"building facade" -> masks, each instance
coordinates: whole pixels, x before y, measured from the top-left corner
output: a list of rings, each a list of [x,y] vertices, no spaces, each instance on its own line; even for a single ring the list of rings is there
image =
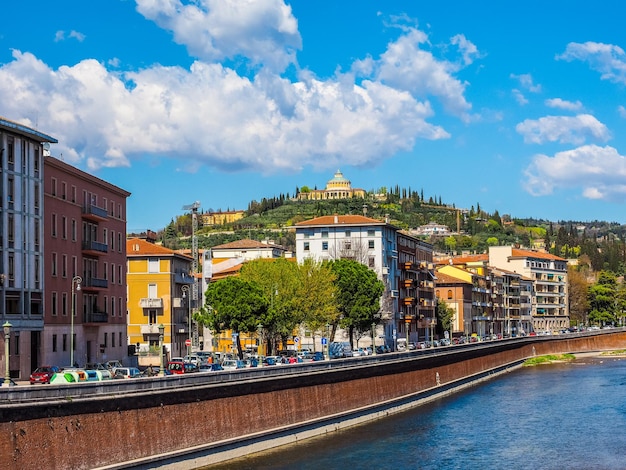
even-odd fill
[[[358,188],[352,188],[351,181],[344,177],[341,171],[337,170],[332,179],[327,182],[325,189],[321,190],[313,189],[315,190],[302,191],[298,193],[297,198],[300,200],[326,200],[337,199],[360,198],[365,198],[366,194],[365,190]]]
[[[142,239],[134,238],[126,241],[128,272],[127,276],[128,292],[128,328],[129,344],[135,346],[139,354],[151,354],[158,355],[159,339],[159,326],[163,324],[164,330],[163,344],[169,357],[183,357],[187,352],[185,341],[193,336],[193,321],[190,322],[190,312],[196,307],[190,303],[193,282],[192,269],[193,258],[186,255]]]
[[[44,160],[45,222],[44,236],[45,250],[45,328],[42,340],[42,352],[39,364],[53,364],[65,366],[75,363],[82,367],[87,363],[124,359],[128,354],[126,324],[126,200],[131,193],[47,155]]]
[[[11,325],[9,340],[9,364],[10,376],[14,378],[25,378],[38,365],[42,355],[42,336],[44,328],[44,290],[45,286],[44,271],[44,193],[43,189],[44,161],[44,144],[57,143],[56,139],[17,123],[0,117],[0,322]],[[0,374],[6,376],[5,337],[0,334]]]
[[[203,226],[208,226],[223,225],[235,222],[241,219],[245,216],[245,211],[241,210],[232,210],[234,211],[215,212],[211,212],[203,213],[198,215],[200,222]]]

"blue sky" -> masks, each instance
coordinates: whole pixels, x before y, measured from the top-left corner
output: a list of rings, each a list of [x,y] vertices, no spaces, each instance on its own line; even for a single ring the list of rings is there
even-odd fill
[[[626,16],[626,3],[619,0],[590,3],[585,1],[466,2],[296,0],[287,3],[279,0],[61,0],[6,2],[0,27],[0,116],[29,125],[60,140],[51,154],[132,192],[128,202],[128,230],[161,229],[187,205],[200,200],[202,210],[245,209],[249,201],[293,192],[297,186],[323,187],[339,167],[355,187],[369,190],[397,185],[418,190],[464,208],[477,205],[500,214],[556,220],[605,220],[626,223],[624,209],[626,194],[626,31],[621,23]]]

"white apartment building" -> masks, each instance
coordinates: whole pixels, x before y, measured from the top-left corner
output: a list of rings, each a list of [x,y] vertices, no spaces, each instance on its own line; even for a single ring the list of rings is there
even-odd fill
[[[378,344],[395,344],[396,325],[395,320],[398,316],[398,269],[397,228],[387,222],[358,215],[335,215],[316,218],[296,224],[296,257],[299,264],[306,258],[312,258],[318,261],[350,258],[368,266],[386,286],[381,303],[383,323],[377,329]],[[337,332],[335,341],[349,340],[338,336],[344,332]],[[363,345],[368,345],[367,340],[363,340]]]

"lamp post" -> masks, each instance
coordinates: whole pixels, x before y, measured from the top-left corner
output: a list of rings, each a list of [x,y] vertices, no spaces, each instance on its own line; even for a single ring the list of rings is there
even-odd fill
[[[11,383],[10,374],[10,363],[9,359],[10,349],[9,345],[10,341],[10,334],[12,326],[7,320],[3,325],[4,332],[5,352],[5,370],[4,385],[8,387]]]
[[[163,324],[159,324],[158,328],[159,334],[159,353],[160,361],[159,376],[164,376],[165,374],[164,368],[163,351],[164,330],[164,326]]]
[[[71,302],[71,319],[70,342],[70,366],[73,367],[74,365],[74,317],[76,305],[76,292],[80,291],[81,287],[82,279],[80,276],[74,276],[72,279],[72,288],[71,293],[72,297]]]
[[[188,340],[189,338],[187,349],[188,360],[191,360],[191,355],[192,333],[192,318],[191,311],[192,313],[191,306],[191,297],[189,294],[189,285],[184,285],[180,288],[183,294],[183,298],[187,297],[188,301]]]
[[[263,349],[262,351],[263,343],[263,334],[262,336],[263,330],[263,325],[259,323],[258,328],[259,344],[257,352],[257,354],[259,357],[259,367],[262,367],[263,363],[263,354],[262,356]]]

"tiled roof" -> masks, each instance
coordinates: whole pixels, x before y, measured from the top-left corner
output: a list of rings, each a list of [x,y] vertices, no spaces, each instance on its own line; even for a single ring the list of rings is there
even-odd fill
[[[435,276],[437,278],[436,283],[447,284],[469,284],[469,283],[465,281],[450,275],[436,271]]]
[[[565,259],[549,253],[545,252],[517,249],[512,249],[512,256],[516,258],[531,258],[551,260],[566,261]]]
[[[145,256],[149,255],[172,256],[179,256],[190,259],[191,257],[162,246],[163,245],[158,245],[139,238],[133,238],[126,241],[126,248],[127,256]]]
[[[333,215],[329,216],[322,216],[295,224],[297,227],[304,226],[322,226],[345,225],[385,225],[385,222],[359,215]]]
[[[247,249],[270,248],[282,248],[278,246],[249,239],[242,239],[244,240],[239,240],[220,245],[213,247],[213,250],[226,249]]]

